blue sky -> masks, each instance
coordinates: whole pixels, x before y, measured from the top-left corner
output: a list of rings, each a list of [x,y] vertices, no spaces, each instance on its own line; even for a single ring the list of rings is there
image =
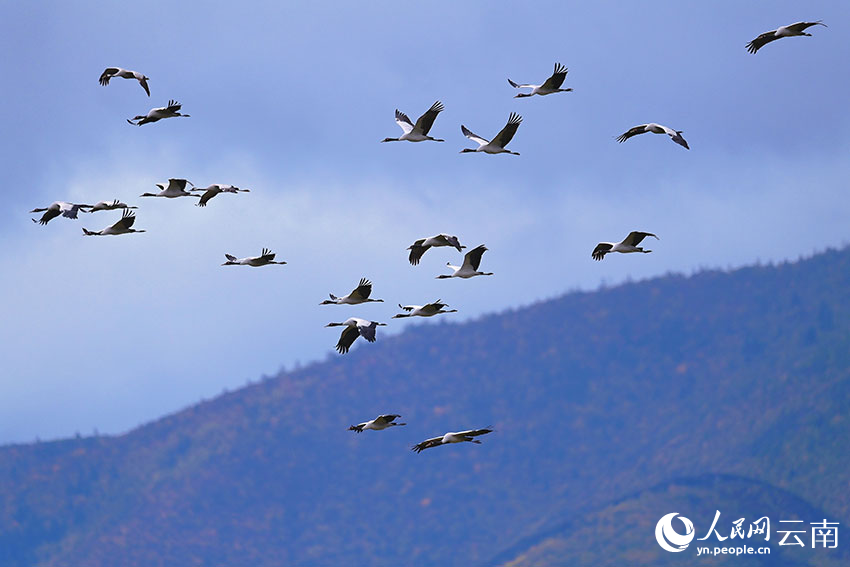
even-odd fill
[[[0,268],[0,361],[0,443],[92,433],[118,433],[199,400],[294,365],[331,355],[339,333],[323,325],[353,316],[390,322],[378,339],[400,332],[406,324],[390,320],[396,303],[423,303],[440,298],[459,310],[455,322],[530,303],[572,290],[675,272],[793,259],[850,241],[848,188],[847,25],[850,7],[839,2],[695,2],[377,3],[322,4],[137,2],[130,11],[111,3],[1,3],[0,66],[5,83],[2,108],[4,172],[0,229],[7,257]],[[91,202],[116,198],[139,206],[137,225],[146,234],[84,239],[80,228],[101,229],[120,216],[108,211],[35,226],[26,211],[59,200]],[[434,279],[457,254],[442,248],[429,252],[418,267],[408,266],[405,249],[413,240],[441,232],[456,233],[467,246],[487,243],[482,268],[497,275],[465,281]],[[202,210],[189,199],[138,199],[168,177],[184,177],[199,186],[228,182],[253,192],[219,196]],[[489,139],[514,110],[525,118],[510,147],[522,156],[464,154],[460,123]],[[439,98],[446,105],[431,133],[447,143],[377,143],[400,132],[392,118],[396,107],[415,118]],[[600,240],[618,240],[635,228],[659,234],[653,254],[590,259],[590,251]],[[568,66],[568,94],[516,99],[506,79],[535,83],[548,77],[556,60]],[[831,27],[814,27],[812,38],[785,38],[750,56],[743,46],[758,34],[795,21],[821,19]],[[367,276],[384,304],[318,307],[328,293],[345,294]],[[191,117],[131,128],[124,120],[176,98]],[[689,152],[662,136],[644,135],[617,145],[615,136],[646,121],[683,129]],[[259,269],[220,267],[224,254],[257,255],[262,247],[270,247],[289,265]],[[134,69],[150,76],[150,99],[135,82],[115,79],[104,89],[96,80],[108,65]]]

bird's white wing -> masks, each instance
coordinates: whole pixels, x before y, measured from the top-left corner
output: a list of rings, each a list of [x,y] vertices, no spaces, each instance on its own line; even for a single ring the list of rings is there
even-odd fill
[[[468,138],[472,140],[481,146],[487,145],[491,142],[475,134],[468,129],[463,125],[461,125],[462,133]]]
[[[538,86],[539,85],[525,84],[520,84],[516,83],[509,78],[508,77],[508,81],[511,86],[515,88],[534,88]]]
[[[406,134],[410,133],[413,129],[415,127],[407,115],[397,109],[396,108],[395,115],[395,121],[403,131]]]

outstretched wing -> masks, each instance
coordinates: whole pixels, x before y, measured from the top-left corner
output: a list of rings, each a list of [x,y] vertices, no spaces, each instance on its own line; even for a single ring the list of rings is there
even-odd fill
[[[555,64],[553,75],[546,80],[542,86],[544,88],[554,90],[560,88],[564,81],[568,71],[566,67],[559,63]]]
[[[674,133],[668,133],[673,141],[686,149],[689,149],[689,146],[686,140],[682,137],[681,132],[677,131],[672,132]]]
[[[592,257],[594,260],[601,261],[604,257],[610,251],[613,246],[611,243],[599,243],[595,248],[592,253]]]
[[[404,132],[406,134],[410,133],[414,128],[413,124],[407,115],[397,109],[395,111],[395,121]]]
[[[479,267],[482,255],[488,249],[483,245],[481,245],[466,253],[464,260],[463,267],[471,267],[472,270],[477,271]]]
[[[772,31],[763,33],[753,40],[746,45],[747,51],[752,54],[754,54],[762,47],[768,43],[780,38],[775,35],[775,30]]]
[[[490,433],[494,431],[492,428],[481,428],[483,429],[469,430],[457,433],[457,434],[464,437],[473,437]]]
[[[409,257],[409,261],[411,265],[418,265],[421,258],[424,254],[431,246],[423,246],[425,239],[419,239],[412,244],[409,248],[410,252]]]
[[[150,97],[150,92],[147,81],[148,80],[145,76],[145,78],[138,79],[139,82],[142,87],[148,96]]]
[[[633,231],[624,239],[623,243],[627,245],[633,246],[637,246],[646,236],[651,236],[657,239],[659,238],[654,234],[646,232]]]
[[[173,100],[169,100],[169,102],[165,110],[168,112],[174,113],[179,112],[182,106],[179,102]]]
[[[821,25],[827,28],[826,24],[823,24],[821,20],[813,22],[798,22],[785,27],[795,33],[799,33],[812,26],[817,25]]]
[[[431,303],[425,305],[421,308],[423,312],[436,312],[443,308],[443,307],[447,307],[447,304],[443,304],[440,299],[439,299]]]
[[[461,125],[461,129],[463,134],[468,138],[476,142],[481,146],[489,144],[489,140],[487,140],[475,134],[468,129],[463,125]]]
[[[368,299],[372,291],[372,284],[369,280],[365,278],[361,278],[360,282],[357,288],[352,292],[351,296],[357,296],[362,299]]]
[[[418,453],[428,448],[436,447],[442,444],[443,435],[437,437],[431,438],[417,444],[412,447],[412,450]]]
[[[125,209],[121,219],[113,224],[111,228],[118,230],[125,230],[130,229],[133,225],[136,219],[135,214]]]
[[[274,260],[276,254],[271,252],[271,250],[266,248],[262,248],[262,253],[259,259],[266,262],[270,262]]]
[[[347,326],[342,332],[339,340],[336,346],[336,350],[341,354],[347,353],[353,343],[359,335],[359,333],[356,327]]]
[[[646,132],[646,124],[636,126],[628,130],[628,131],[616,138],[618,142],[622,143],[623,142],[632,137]]]
[[[99,79],[99,83],[104,86],[108,85],[110,80],[115,74],[119,72],[119,68],[106,68],[101,75]]]
[[[512,139],[522,121],[522,116],[512,112],[506,125],[497,135],[492,142],[500,147],[504,148]]]
[[[409,312],[413,310],[414,308],[414,306],[406,306],[399,304],[398,303],[399,308],[405,311]]]
[[[387,414],[378,416],[375,420],[376,424],[385,425],[392,422],[401,416],[397,414]]]
[[[364,337],[368,342],[376,342],[376,334],[377,322],[371,322],[370,326],[358,326],[356,327],[360,335]]]
[[[219,193],[219,191],[213,190],[207,190],[202,194],[200,199],[198,203],[198,206],[202,207],[206,206],[207,202],[214,197]]]
[[[533,88],[537,85],[525,84],[520,84],[516,83],[509,78],[507,79],[510,85],[515,88]]]
[[[413,128],[416,131],[424,135],[428,134],[438,114],[445,109],[441,101],[436,101],[424,114],[420,116]]]

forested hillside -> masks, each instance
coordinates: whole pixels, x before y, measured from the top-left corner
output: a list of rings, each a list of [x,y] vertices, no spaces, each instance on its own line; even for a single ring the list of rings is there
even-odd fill
[[[787,264],[659,278],[560,298],[461,324],[430,322],[293,372],[287,372],[117,436],[0,447],[0,564],[7,567],[228,565],[277,566],[375,565],[654,565],[667,560],[651,535],[658,516],[654,498],[672,486],[688,486],[688,503],[701,514],[740,500],[754,513],[783,501],[843,523],[850,517],[850,249]],[[409,450],[415,442],[449,431],[493,425],[481,443],[439,447],[417,454]],[[346,428],[382,413],[401,413],[408,426],[356,434]],[[810,555],[793,561],[822,565],[821,556]]]

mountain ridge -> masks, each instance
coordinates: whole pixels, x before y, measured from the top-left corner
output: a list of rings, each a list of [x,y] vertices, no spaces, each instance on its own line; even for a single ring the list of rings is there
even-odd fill
[[[845,409],[850,406],[850,250],[819,254],[801,262],[648,279],[591,292],[580,292],[464,322],[416,325],[364,348],[258,382],[170,415],[119,436],[0,447],[0,559],[8,566],[204,564],[307,565],[371,564],[452,565],[483,563],[535,536],[567,516],[603,510],[612,500],[673,479],[715,473],[753,477],[792,493],[838,517],[848,518],[846,429]],[[480,444],[433,448],[416,456],[410,445],[443,432],[488,425],[497,429]],[[348,425],[388,411],[401,414],[409,426],[351,436]],[[476,526],[476,530],[451,530],[449,526]]]

